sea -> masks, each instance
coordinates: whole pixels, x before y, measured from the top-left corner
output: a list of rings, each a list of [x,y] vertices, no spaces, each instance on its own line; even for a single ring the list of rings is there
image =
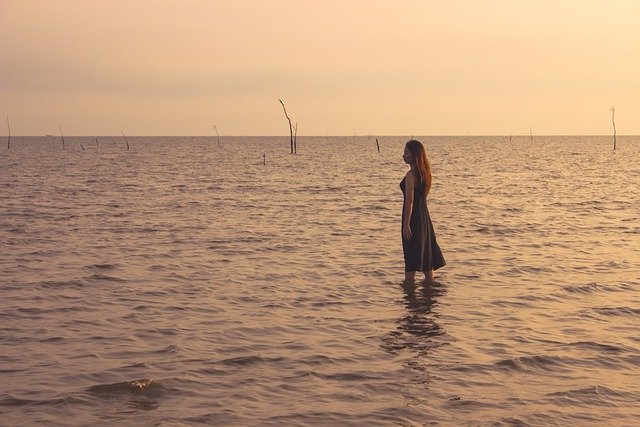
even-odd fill
[[[437,272],[434,283],[405,284],[400,222],[403,197],[398,185],[409,167],[401,161],[406,136],[298,136],[297,154],[291,154],[289,137],[64,137],[24,137],[13,137],[0,148],[0,426],[166,426],[201,425],[240,426],[528,426],[636,426],[640,424],[640,136],[618,136],[613,150],[613,136],[413,136],[425,143],[434,176],[428,207],[447,265]]]

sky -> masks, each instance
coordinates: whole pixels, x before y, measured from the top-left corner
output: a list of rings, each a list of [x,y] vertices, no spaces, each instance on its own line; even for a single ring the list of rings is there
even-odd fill
[[[9,117],[12,135],[58,134],[59,124],[67,135],[119,135],[122,129],[129,135],[214,135],[214,124],[221,135],[288,135],[289,128],[278,99],[282,99],[300,135],[528,135],[531,127],[532,134],[612,134],[611,109],[614,105],[617,134],[640,134],[640,1],[634,0],[237,0],[48,0],[0,0],[0,115]],[[0,132],[7,135],[6,122]]]

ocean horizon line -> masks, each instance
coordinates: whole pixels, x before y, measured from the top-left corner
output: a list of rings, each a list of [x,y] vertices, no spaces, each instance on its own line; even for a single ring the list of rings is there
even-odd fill
[[[297,135],[298,138],[324,138],[331,137],[360,138],[364,137],[377,138],[399,137],[397,138],[428,137],[524,137],[528,138],[537,137],[614,137],[610,134],[535,134],[531,135],[527,134],[424,134],[402,135],[382,134],[330,135]],[[217,135],[147,135],[127,134],[127,137],[162,138],[217,138]],[[220,138],[285,138],[289,139],[291,135],[243,135],[229,134],[227,135],[219,135]],[[119,138],[123,138],[122,134],[115,134],[111,135],[105,134],[101,135],[95,134],[93,135],[64,135],[65,137],[80,138],[94,138],[98,137]],[[47,134],[43,135],[11,135],[12,138],[60,138],[60,135],[52,134]],[[640,136],[640,134],[617,134],[616,137],[631,137]],[[0,138],[8,138],[9,135],[4,135],[0,134]]]

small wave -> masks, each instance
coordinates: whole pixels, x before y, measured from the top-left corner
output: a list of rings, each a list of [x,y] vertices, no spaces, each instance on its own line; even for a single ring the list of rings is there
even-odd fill
[[[35,399],[28,399],[18,398],[11,395],[7,395],[9,396],[0,400],[0,406],[15,407],[19,406],[36,405],[51,405],[60,406],[81,403],[86,403],[86,401],[77,397],[71,396],[67,396],[58,398],[37,400]]]
[[[526,307],[530,307],[534,306],[529,302],[517,301],[499,300],[496,300],[491,303],[491,304],[499,307],[516,307],[521,308]]]
[[[2,399],[0,399],[0,406],[22,406],[32,404],[37,402],[37,400],[19,398],[9,395],[9,396]]]
[[[362,372],[349,372],[328,374],[324,374],[316,372],[310,371],[305,373],[318,378],[336,381],[363,381],[384,379],[385,378],[379,375],[374,375]]]
[[[528,227],[523,227],[511,228],[501,225],[481,225],[476,227],[473,231],[481,234],[497,236],[514,236],[519,234],[525,231],[535,228],[532,224]]]
[[[522,266],[518,267],[513,267],[509,269],[502,273],[503,275],[511,277],[519,276],[525,274],[534,274],[549,273],[553,272],[553,269],[548,267],[523,266]]]
[[[73,287],[80,287],[84,286],[82,282],[78,280],[72,280],[66,281],[60,280],[62,281],[43,281],[38,283],[38,286],[44,288],[52,288]]]
[[[625,351],[623,348],[607,344],[603,344],[591,341],[580,341],[564,344],[564,345],[568,347],[576,347],[581,349],[590,350],[594,350],[601,351],[609,353],[617,353]]]
[[[630,290],[629,285],[624,283],[613,285],[607,285],[595,283],[594,282],[582,285],[576,285],[564,286],[559,290],[563,293],[576,294],[588,294],[600,292],[621,292]]]
[[[126,281],[125,279],[117,278],[117,277],[100,274],[93,274],[86,279],[90,280],[103,281],[118,282],[122,282]]]
[[[570,293],[590,293],[602,290],[602,285],[598,285],[597,283],[590,283],[585,285],[580,285],[566,286],[562,288],[562,291]]]
[[[617,406],[615,402],[621,402],[626,403],[630,401],[637,401],[640,397],[638,393],[626,392],[622,392],[600,385],[595,386],[550,393],[546,395],[554,400],[554,403],[574,406],[575,405],[583,406],[584,405],[596,405]]]
[[[332,194],[341,192],[345,189],[343,187],[335,186],[329,186],[325,187],[317,186],[303,186],[298,189],[302,192],[308,192],[312,194],[319,194],[328,193]]]
[[[48,255],[48,253],[47,251],[39,250],[35,250],[37,251],[30,252],[29,255],[32,256],[43,256]]]
[[[559,356],[537,355],[532,356],[525,356],[509,359],[505,359],[494,363],[495,366],[501,369],[504,368],[508,370],[523,371],[528,371],[532,370],[537,371],[564,370],[566,369],[562,367],[568,362],[563,358]]]
[[[640,309],[636,308],[626,307],[600,307],[593,309],[596,313],[607,316],[614,316],[635,317],[640,316]]]
[[[93,265],[88,265],[84,267],[90,269],[108,270],[112,270],[117,268],[117,265],[113,264],[91,264]]]
[[[15,311],[19,313],[23,313],[31,315],[39,315],[52,313],[77,312],[82,311],[86,308],[75,305],[74,306],[62,307],[39,308],[37,307],[18,307]]]
[[[48,343],[64,341],[64,338],[60,336],[54,336],[56,337],[52,337],[44,339],[38,340],[43,343]]]
[[[218,362],[225,365],[238,365],[245,366],[257,364],[261,363],[265,363],[280,362],[286,359],[283,357],[274,357],[248,356],[242,356],[221,360],[223,361]]]

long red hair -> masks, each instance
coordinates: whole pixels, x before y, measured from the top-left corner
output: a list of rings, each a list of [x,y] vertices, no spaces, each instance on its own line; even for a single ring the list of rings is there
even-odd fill
[[[411,140],[407,141],[406,146],[410,153],[414,156],[417,170],[419,174],[420,181],[423,185],[423,194],[426,198],[430,190],[432,182],[432,174],[430,164],[427,157],[425,148],[419,140]]]

